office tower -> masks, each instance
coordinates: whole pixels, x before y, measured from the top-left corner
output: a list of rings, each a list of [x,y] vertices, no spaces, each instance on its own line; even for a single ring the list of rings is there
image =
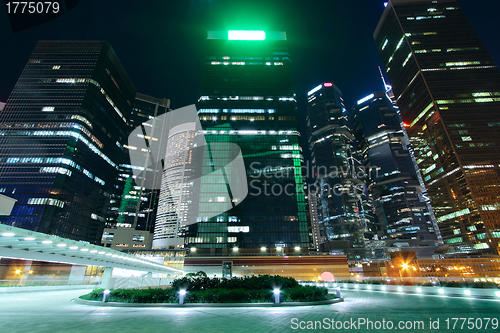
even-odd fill
[[[375,31],[374,38],[392,87],[431,200],[435,215],[448,253],[482,253],[497,254],[500,234],[500,153],[498,149],[500,142],[499,130],[500,122],[500,72],[489,55],[455,0],[394,0],[389,2]]]
[[[123,145],[121,161],[118,167],[118,176],[115,182],[115,188],[110,200],[110,211],[101,241],[102,245],[117,250],[133,250],[142,249],[147,250],[152,248],[152,243],[160,190],[145,188],[146,178],[143,173],[134,174],[134,170],[143,170],[147,168],[148,152],[128,143]],[[128,120],[129,127],[127,137],[136,127],[143,128],[148,126],[147,122],[167,112],[171,101],[165,98],[160,99],[139,93],[136,93],[132,111]],[[132,164],[130,157],[131,150],[143,156]],[[148,173],[148,176],[161,178],[161,171]]]
[[[10,216],[0,216],[1,223],[67,238],[99,244],[109,208],[109,201],[114,188],[122,152],[121,147],[127,140],[128,121],[135,95],[134,87],[110,45],[101,41],[39,41],[0,115],[0,187],[3,194],[18,200]]]
[[[166,248],[184,246],[184,233],[183,228],[187,224],[188,216],[187,211],[190,207],[191,196],[195,190],[191,185],[190,180],[195,172],[196,166],[191,165],[193,161],[193,149],[195,146],[195,137],[203,133],[197,133],[195,123],[185,123],[174,127],[169,131],[165,157],[165,163],[161,183],[158,212],[155,225],[155,231],[153,243],[153,248]]]
[[[201,123],[204,128],[206,142],[232,142],[241,148],[248,177],[248,197],[225,213],[186,227],[186,242],[190,248],[196,248],[196,253],[208,252],[214,254],[255,252],[260,253],[305,253],[310,244],[301,166],[303,165],[296,101],[290,68],[291,64],[285,32],[243,31],[209,31],[205,42],[200,95],[197,107]],[[219,190],[207,184],[203,191]]]
[[[420,186],[417,176],[402,128],[397,110],[384,92],[376,92],[356,102],[358,103],[353,108],[355,134],[359,148],[363,156],[364,165],[369,171],[368,189],[374,204],[380,227],[379,239],[384,240],[388,246],[409,247],[434,246],[437,241],[435,229],[423,195],[424,189]]]
[[[144,157],[141,162],[141,165],[131,165],[129,150],[137,151],[138,147],[123,144],[123,152],[122,161],[119,165],[119,174],[116,183],[116,189],[111,200],[111,211],[115,213],[108,218],[108,225],[111,227],[120,227],[133,228],[139,230],[153,231],[156,218],[156,211],[158,202],[159,190],[151,190],[145,188],[144,183],[147,180],[143,177],[136,177],[131,170],[142,170],[146,167],[147,153],[143,152]],[[137,93],[133,105],[133,109],[128,120],[130,127],[127,135],[137,127],[146,126],[144,123],[167,112],[171,101],[165,98],[161,99]],[[153,175],[161,178],[161,172]]]
[[[345,252],[350,259],[362,259],[365,255],[356,253],[355,249],[365,249],[365,240],[372,239],[376,232],[371,210],[371,204],[366,196],[365,187],[365,175],[360,159],[353,143],[354,137],[351,123],[345,108],[341,92],[332,82],[325,82],[308,92],[308,107],[306,119],[309,137],[309,144],[312,156],[312,164],[315,183],[313,185],[318,194],[318,219],[325,231],[328,241],[324,246],[323,251],[339,250]]]

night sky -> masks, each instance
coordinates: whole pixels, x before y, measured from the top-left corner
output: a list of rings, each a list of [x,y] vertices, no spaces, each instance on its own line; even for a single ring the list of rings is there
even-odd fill
[[[38,40],[105,40],[112,45],[139,92],[160,98],[169,98],[173,109],[196,103],[198,96],[203,44],[207,30],[249,29],[254,30],[286,30],[289,41],[293,72],[301,117],[305,118],[306,92],[325,80],[333,82],[342,90],[348,110],[359,99],[374,91],[383,89],[377,66],[382,65],[372,36],[384,8],[382,0],[337,0],[321,1],[289,0],[257,0],[247,1],[225,0],[141,1],[112,0],[82,0],[75,8],[61,17],[40,26],[13,34],[7,20],[5,6],[0,11],[0,34],[1,38],[0,65],[0,101],[6,101]],[[461,6],[496,63],[500,65],[500,23],[497,16],[500,11],[500,0],[458,0]]]

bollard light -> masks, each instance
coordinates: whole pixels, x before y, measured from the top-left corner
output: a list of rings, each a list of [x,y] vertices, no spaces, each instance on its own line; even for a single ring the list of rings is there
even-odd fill
[[[422,291],[420,287],[419,287],[415,290],[419,293],[421,293],[421,291]]]
[[[439,294],[444,294],[444,290],[442,289],[440,289],[438,290]]]
[[[102,302],[105,303],[108,301],[110,293],[110,290],[105,290],[104,289],[103,294]]]
[[[468,296],[472,295],[471,294],[470,290],[464,290],[464,294]]]
[[[180,290],[179,293],[179,304],[182,304],[180,305],[184,304],[185,297],[186,293],[186,290]]]
[[[497,292],[495,293],[497,297],[500,297],[500,292]]]
[[[339,298],[341,298],[341,289],[340,287],[336,287],[336,296]]]
[[[279,304],[280,302],[280,289],[277,289],[277,288],[273,290],[275,302],[275,304]]]
[[[402,292],[402,287],[398,287],[397,290],[400,292]]]

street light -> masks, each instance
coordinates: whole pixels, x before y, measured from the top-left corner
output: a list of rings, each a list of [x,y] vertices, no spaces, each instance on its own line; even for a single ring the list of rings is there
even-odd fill
[[[407,263],[403,263],[401,269],[399,269],[400,276],[400,280],[403,281],[402,273],[402,269],[405,270],[407,270],[410,276],[411,279],[411,271],[407,269],[409,268],[407,267],[409,267]]]
[[[24,272],[18,269],[18,270],[15,271],[16,276],[17,275],[21,275],[21,276],[20,280],[19,285],[21,285],[25,274],[28,273],[29,275],[33,274],[33,271],[31,270],[27,271],[29,272]]]

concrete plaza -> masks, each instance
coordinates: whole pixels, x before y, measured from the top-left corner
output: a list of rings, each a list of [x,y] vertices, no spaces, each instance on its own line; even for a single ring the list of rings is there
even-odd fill
[[[452,317],[479,318],[500,318],[500,301],[432,296],[413,295],[378,292],[354,291],[344,291],[345,302],[329,305],[305,307],[253,308],[147,308],[133,307],[127,308],[105,307],[97,307],[75,304],[72,299],[91,290],[70,290],[66,291],[50,291],[0,294],[0,333],[18,332],[86,332],[193,332],[200,333],[223,332],[325,332],[333,331],[350,332],[391,332],[395,330],[405,332],[443,332],[460,331],[461,321],[456,324],[455,331],[451,327],[455,320],[451,320],[448,330],[445,320]],[[396,327],[401,320],[405,322],[424,321],[423,329],[404,329],[383,330],[367,329],[358,325],[344,329],[333,329],[316,324],[316,329],[307,329],[307,321],[322,321],[325,319],[339,321],[358,322],[358,318],[367,318],[373,322],[392,321]],[[500,324],[497,330],[493,330],[490,321],[489,328],[485,331],[483,319],[483,329],[467,329],[467,322],[462,331],[477,332],[489,332],[500,331]],[[429,318],[434,322],[439,318],[439,329],[430,329]]]

